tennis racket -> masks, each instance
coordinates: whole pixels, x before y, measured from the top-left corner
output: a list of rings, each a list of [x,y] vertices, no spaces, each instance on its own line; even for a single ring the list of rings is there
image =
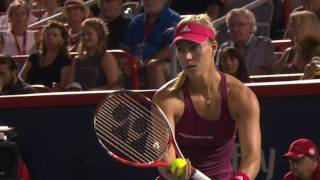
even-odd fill
[[[162,110],[148,98],[135,92],[121,90],[123,91],[116,91],[107,96],[97,109],[94,119],[94,126],[97,137],[102,146],[112,158],[122,163],[130,166],[142,168],[147,167],[164,167],[170,164],[161,161],[167,152],[170,145],[173,144],[179,156],[184,159],[183,155],[178,147],[168,120]],[[192,178],[196,180],[211,180],[205,175],[194,168]]]

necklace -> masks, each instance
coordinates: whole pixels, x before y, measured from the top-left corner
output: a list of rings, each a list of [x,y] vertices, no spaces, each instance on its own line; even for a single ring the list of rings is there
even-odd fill
[[[202,95],[201,95],[205,102],[206,106],[211,106],[213,97],[209,95],[208,98],[206,98]]]
[[[212,103],[211,99],[212,101],[212,97],[207,98],[209,99],[205,99],[205,102],[207,106],[211,106]]]

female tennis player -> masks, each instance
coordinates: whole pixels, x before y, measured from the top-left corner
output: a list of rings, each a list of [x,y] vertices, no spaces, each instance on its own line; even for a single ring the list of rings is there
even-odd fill
[[[183,70],[176,78],[166,84],[156,92],[153,101],[158,104],[168,118],[174,131],[177,142],[184,156],[190,160],[192,166],[196,168],[214,180],[244,179],[243,180],[255,179],[260,168],[261,136],[259,118],[260,113],[258,99],[251,90],[238,80],[231,76],[218,71],[214,65],[214,59],[217,49],[217,44],[215,40],[214,31],[207,15],[192,15],[181,20],[175,31],[174,40],[172,44],[175,48],[179,62]],[[239,169],[234,173],[231,163],[233,147],[236,135],[238,135],[241,149],[241,161]],[[161,176],[160,179],[176,179],[172,173],[171,174],[168,166],[164,168],[158,168]],[[169,163],[173,162],[178,156],[173,145],[163,160]],[[192,178],[192,172],[186,171],[179,179],[187,179]]]

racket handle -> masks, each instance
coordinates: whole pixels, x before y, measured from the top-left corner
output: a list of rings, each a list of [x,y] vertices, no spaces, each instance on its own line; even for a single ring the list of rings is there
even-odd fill
[[[193,169],[194,172],[193,172],[192,176],[191,176],[193,180],[211,180],[211,179],[200,171],[196,169]]]

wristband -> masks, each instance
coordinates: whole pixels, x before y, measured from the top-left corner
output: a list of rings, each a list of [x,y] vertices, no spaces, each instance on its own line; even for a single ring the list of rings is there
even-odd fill
[[[231,179],[232,180],[250,180],[248,176],[249,175],[247,175],[244,173],[240,171],[238,171],[238,173],[237,171]]]

